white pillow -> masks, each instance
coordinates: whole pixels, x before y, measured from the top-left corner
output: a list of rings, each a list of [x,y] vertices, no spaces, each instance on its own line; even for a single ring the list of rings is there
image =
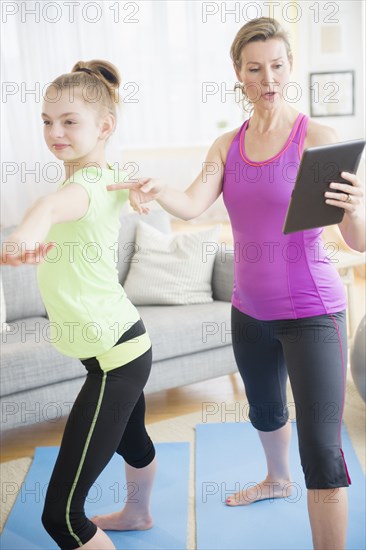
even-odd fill
[[[1,300],[0,307],[0,333],[5,332],[7,331],[9,327],[6,322],[6,306],[3,289],[2,280],[0,275],[0,296]]]
[[[165,234],[143,222],[138,223],[136,235],[136,251],[131,261],[130,268],[123,286],[129,299],[136,305],[177,305],[207,303],[213,301],[211,283],[213,267],[218,246],[218,239],[220,231],[220,226],[197,232]]]

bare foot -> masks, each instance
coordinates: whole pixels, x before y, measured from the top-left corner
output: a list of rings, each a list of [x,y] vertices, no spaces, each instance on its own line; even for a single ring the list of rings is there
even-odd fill
[[[123,509],[121,511],[106,515],[95,516],[90,519],[96,525],[103,530],[116,530],[120,531],[139,530],[147,530],[151,528],[153,524],[151,515],[149,514],[139,516],[135,514],[128,513]]]
[[[281,498],[285,498],[290,496],[292,492],[291,480],[270,480],[266,478],[265,480],[258,484],[249,487],[229,496],[226,500],[226,504],[229,506],[237,506],[248,505],[254,502],[267,499]]]

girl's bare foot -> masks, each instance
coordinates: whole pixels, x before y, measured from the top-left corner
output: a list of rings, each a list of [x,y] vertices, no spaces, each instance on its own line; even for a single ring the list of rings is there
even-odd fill
[[[292,492],[292,485],[290,480],[271,480],[267,478],[265,480],[258,484],[249,487],[229,496],[226,500],[226,504],[229,506],[236,506],[247,505],[260,500],[279,498],[285,498],[290,496]]]
[[[126,513],[125,509],[121,510],[121,511],[105,515],[95,516],[91,518],[92,522],[103,530],[116,530],[120,531],[135,530],[147,530],[151,528],[153,524],[151,515],[149,514],[142,515],[127,513]]]

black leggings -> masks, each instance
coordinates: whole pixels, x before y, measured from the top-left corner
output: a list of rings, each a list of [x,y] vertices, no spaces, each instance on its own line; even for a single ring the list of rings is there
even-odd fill
[[[239,371],[243,380],[249,404],[249,417],[254,427],[261,431],[274,431],[285,425],[289,417],[286,399],[286,382],[289,374],[295,404],[300,456],[307,489],[322,489],[348,486],[350,482],[341,446],[341,424],[344,404],[347,357],[346,311],[337,313],[292,320],[259,321],[232,307],[232,337],[234,353]]]
[[[142,468],[151,463],[155,455],[155,450],[152,442],[146,431],[144,422],[145,404],[143,389],[150,373],[152,358],[151,347],[147,352],[129,363],[106,373],[102,371],[96,358],[90,358],[82,362],[88,371],[86,380],[69,415],[58,456],[51,478],[46,497],[42,520],[45,529],[62,549],[71,550],[87,543],[95,534],[98,528],[85,516],[84,505],[89,490],[116,451],[128,464],[136,468]]]

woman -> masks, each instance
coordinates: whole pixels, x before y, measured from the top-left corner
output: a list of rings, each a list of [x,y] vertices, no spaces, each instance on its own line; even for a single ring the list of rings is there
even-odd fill
[[[170,189],[155,180],[127,185],[111,185],[109,189],[130,188],[130,202],[140,214],[148,210],[144,203],[154,199],[171,214],[186,220],[199,216],[222,194],[232,225],[235,248],[234,286],[232,301],[232,340],[236,361],[243,380],[250,407],[250,418],[259,435],[266,456],[268,471],[264,480],[244,493],[237,493],[226,499],[229,506],[244,505],[259,499],[287,497],[286,487],[290,481],[288,454],[291,427],[286,404],[286,382],[289,375],[296,406],[299,448],[308,494],[308,507],[315,549],[345,548],[347,524],[347,487],[350,482],[341,446],[340,433],[344,402],[347,355],[346,320],[346,296],[340,277],[324,255],[320,228],[284,236],[282,229],[298,166],[304,148],[340,141],[332,129],[314,122],[287,103],[284,91],[290,77],[293,59],[287,35],[275,20],[263,17],[249,22],[238,32],[231,49],[235,72],[245,99],[252,107],[251,117],[241,127],[218,138],[210,148],[206,160],[207,173],[203,171],[185,192]],[[342,173],[349,184],[331,183],[324,199],[327,203],[345,211],[344,220],[338,225],[348,246],[359,251],[365,251],[365,225],[362,189],[355,175]]]

